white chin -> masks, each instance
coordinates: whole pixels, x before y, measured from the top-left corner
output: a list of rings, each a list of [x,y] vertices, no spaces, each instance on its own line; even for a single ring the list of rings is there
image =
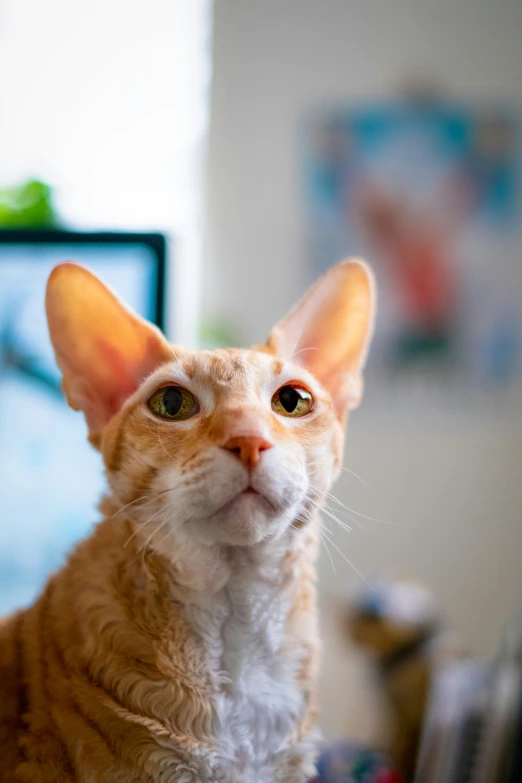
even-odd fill
[[[203,525],[207,541],[209,536],[217,542],[239,546],[246,546],[258,543],[273,534],[275,529],[279,527],[280,517],[275,508],[263,496],[252,494],[241,494],[213,515]]]

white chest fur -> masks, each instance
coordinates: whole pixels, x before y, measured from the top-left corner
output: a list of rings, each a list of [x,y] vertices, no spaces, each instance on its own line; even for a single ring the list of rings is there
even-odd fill
[[[276,565],[256,561],[246,554],[238,555],[226,587],[191,609],[189,618],[205,643],[210,669],[216,676],[215,706],[219,725],[219,770],[226,781],[246,783],[273,783],[276,758],[282,754],[294,727],[305,709],[306,702],[297,676],[304,652],[300,640],[289,632],[288,616],[291,606],[291,581],[276,559]]]

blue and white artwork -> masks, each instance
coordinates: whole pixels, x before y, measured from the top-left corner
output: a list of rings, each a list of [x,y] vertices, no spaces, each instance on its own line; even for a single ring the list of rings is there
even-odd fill
[[[468,393],[474,389],[505,389],[521,378],[522,316],[518,294],[521,281],[519,260],[522,250],[520,181],[522,148],[519,121],[510,107],[475,107],[442,100],[395,101],[322,111],[309,118],[305,128],[304,166],[309,254],[314,277],[345,256],[360,255],[370,260],[378,278],[379,305],[375,339],[370,358],[370,373],[377,371],[388,393],[391,380],[425,378],[426,386],[457,387]]]

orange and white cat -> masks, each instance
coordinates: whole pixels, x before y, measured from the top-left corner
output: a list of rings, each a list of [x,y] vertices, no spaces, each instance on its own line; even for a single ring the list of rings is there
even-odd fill
[[[104,519],[50,580],[36,603],[0,625],[0,780],[4,783],[303,783],[312,774],[316,743],[316,682],[320,644],[317,625],[314,573],[321,503],[341,465],[346,414],[358,404],[362,390],[361,376],[373,325],[374,297],[372,276],[362,262],[345,261],[330,270],[286,319],[275,327],[266,345],[248,350],[189,351],[169,344],[157,329],[130,311],[89,271],[70,262],[56,267],[49,278],[46,302],[50,332],[69,405],[84,412],[91,442],[103,456],[110,491],[100,504]]]

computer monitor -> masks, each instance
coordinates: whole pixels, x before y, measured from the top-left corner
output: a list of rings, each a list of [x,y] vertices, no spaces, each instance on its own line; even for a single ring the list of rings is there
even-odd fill
[[[88,233],[56,230],[22,231],[0,231],[0,615],[30,602],[41,588],[50,572],[60,565],[75,541],[84,536],[99,518],[97,505],[105,488],[101,456],[87,443],[85,423],[82,414],[69,409],[60,388],[61,378],[55,362],[47,328],[44,303],[46,282],[51,269],[61,261],[72,260],[85,265],[96,273],[137,312],[162,327],[166,252],[165,238],[161,234],[115,233]]]

